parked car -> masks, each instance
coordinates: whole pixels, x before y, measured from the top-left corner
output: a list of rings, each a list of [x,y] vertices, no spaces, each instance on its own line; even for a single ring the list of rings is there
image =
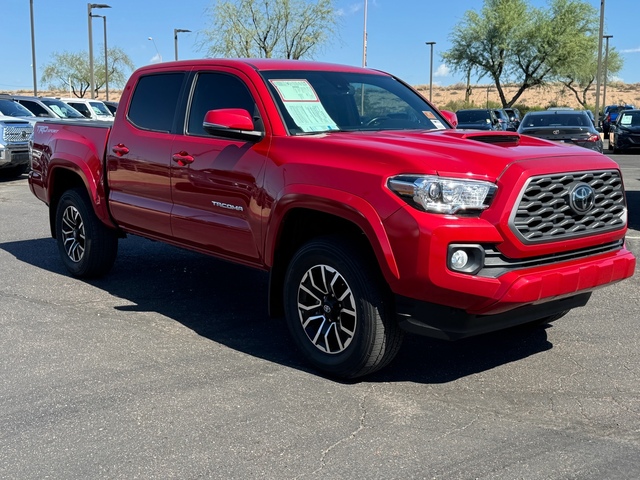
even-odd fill
[[[113,120],[113,115],[106,105],[102,101],[93,99],[73,98],[59,98],[63,101],[74,108],[87,118],[98,120]]]
[[[603,142],[599,133],[594,126],[590,118],[585,111],[567,110],[555,110],[553,111],[540,111],[527,113],[523,119],[518,130],[520,134],[532,136],[556,142],[578,145],[602,153],[603,149]]]
[[[25,172],[29,166],[29,142],[32,137],[33,131],[33,126],[27,119],[9,116],[0,115],[0,176],[5,178],[18,176]]]
[[[34,114],[37,118],[57,118],[80,119],[86,118],[82,114],[72,107],[64,102],[55,98],[46,97],[24,96],[16,96],[18,95],[12,97],[12,99],[20,104]]]
[[[508,115],[505,110],[501,109],[495,109],[493,110],[497,117],[500,124],[501,129],[505,131],[515,131],[518,129],[514,125],[510,120]]]
[[[24,107],[17,102],[13,100],[11,96],[7,95],[0,95],[0,115],[7,117],[11,117],[20,118],[25,120],[35,125],[36,118],[34,114]]]
[[[612,123],[616,121],[619,113],[624,110],[628,110],[635,109],[635,105],[616,105],[608,107],[603,117],[602,124],[602,130],[606,137],[608,136],[610,127]]]
[[[624,110],[620,112],[615,122],[610,126],[608,138],[609,142],[608,149],[615,153],[622,152],[634,148],[640,148],[640,110]]]
[[[522,118],[520,112],[517,108],[505,108],[504,110],[507,114],[509,118],[509,119],[513,124],[516,129],[516,131],[519,126]]]
[[[458,120],[458,129],[496,130],[502,130],[499,120],[493,110],[489,109],[463,109],[455,112]]]
[[[118,102],[112,101],[103,101],[103,102],[107,107],[112,114],[113,115],[115,116],[116,110],[117,112]]]

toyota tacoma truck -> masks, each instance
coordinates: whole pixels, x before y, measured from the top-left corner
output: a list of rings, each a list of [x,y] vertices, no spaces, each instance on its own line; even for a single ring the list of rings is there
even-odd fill
[[[92,123],[39,121],[34,132],[29,182],[32,192],[49,206],[49,223],[64,265],[74,277],[93,277],[107,273],[115,261],[119,238],[135,234],[269,272],[269,314],[285,318],[295,345],[315,368],[328,375],[351,378],[369,374],[388,364],[397,352],[405,332],[452,340],[527,323],[549,322],[586,303],[594,290],[632,276],[636,259],[626,247],[627,210],[623,180],[617,164],[601,153],[512,133],[452,129],[449,119],[402,80],[381,71],[303,61],[209,59],[161,63],[136,70],[126,85],[114,121]]]

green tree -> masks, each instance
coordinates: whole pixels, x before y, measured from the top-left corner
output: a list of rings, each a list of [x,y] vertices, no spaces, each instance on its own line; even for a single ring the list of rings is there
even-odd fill
[[[477,72],[490,76],[495,85],[504,107],[512,106],[527,89],[568,77],[571,72],[576,72],[590,60],[594,53],[593,45],[598,33],[598,17],[595,8],[582,0],[550,0],[548,9],[533,8],[524,0],[485,0],[481,12],[467,11],[462,22],[455,27],[451,35],[452,48],[443,54],[443,58],[454,71],[467,72],[472,65]],[[506,98],[503,86],[507,83],[515,83],[520,86],[512,98]]]
[[[589,61],[575,67],[573,71],[569,71],[564,74],[559,76],[559,80],[574,94],[576,99],[585,109],[589,108],[587,102],[587,95],[588,91],[596,80],[597,68],[597,39],[593,39],[596,44],[592,57]],[[623,64],[623,60],[615,48],[610,48],[607,57],[607,83],[622,69]]]
[[[218,0],[209,10],[211,21],[211,27],[200,32],[202,40],[200,46],[209,56],[234,57],[247,57],[299,59],[305,57],[311,58],[320,48],[331,40],[336,33],[338,22],[338,15],[331,0],[232,0],[226,1]]]
[[[66,90],[71,89],[73,95],[83,98],[90,87],[90,74],[88,53],[84,52],[75,53],[71,52],[56,53],[52,54],[52,60],[44,67],[41,82],[48,85],[50,89]],[[129,75],[136,68],[131,59],[118,47],[108,48],[107,54],[109,70],[109,85],[114,87],[123,86]],[[104,57],[94,57],[94,70],[95,94],[105,85],[105,78]]]

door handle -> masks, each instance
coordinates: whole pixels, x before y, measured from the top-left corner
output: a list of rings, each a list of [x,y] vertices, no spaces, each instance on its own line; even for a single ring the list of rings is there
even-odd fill
[[[124,145],[120,143],[112,147],[112,151],[118,156],[120,156],[125,155],[129,153],[129,148]]]
[[[172,159],[175,162],[179,164],[177,165],[184,166],[193,163],[194,159],[194,157],[190,155],[186,152],[185,151],[181,151],[181,152],[173,154]]]

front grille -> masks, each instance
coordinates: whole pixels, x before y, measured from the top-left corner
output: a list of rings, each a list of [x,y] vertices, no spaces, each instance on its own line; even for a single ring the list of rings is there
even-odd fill
[[[533,177],[525,185],[516,209],[510,219],[510,228],[526,244],[554,241],[583,236],[592,235],[623,228],[625,224],[625,203],[623,186],[619,172],[615,170],[572,173]],[[595,191],[594,206],[586,214],[581,214],[572,207],[569,196],[573,188],[580,183],[586,183]]]
[[[3,139],[5,142],[18,143],[27,143],[33,132],[33,127],[29,125],[30,126],[21,126],[17,127],[5,126],[3,129]]]

